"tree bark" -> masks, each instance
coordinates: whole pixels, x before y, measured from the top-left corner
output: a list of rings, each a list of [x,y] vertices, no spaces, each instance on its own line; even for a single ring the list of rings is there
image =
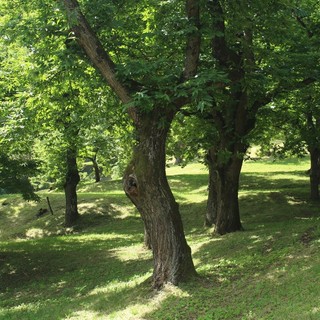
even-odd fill
[[[175,284],[196,274],[191,255],[191,251],[186,242],[178,205],[175,201],[167,181],[165,171],[165,146],[167,134],[174,115],[181,106],[190,101],[189,97],[178,97],[171,106],[167,105],[164,109],[154,106],[153,111],[143,113],[139,107],[131,106],[127,108],[128,113],[133,122],[139,142],[134,152],[132,161],[126,171],[124,178],[124,188],[126,193],[137,208],[141,215],[145,225],[146,231],[149,236],[154,258],[153,287],[160,288],[167,282]],[[84,50],[92,62],[101,73],[110,87],[123,103],[132,102],[134,94],[144,88],[133,80],[120,81],[115,70],[115,65],[110,55],[99,40],[81,11],[77,0],[63,0],[71,27],[79,44]],[[199,60],[201,35],[199,31],[200,26],[199,9],[199,0],[186,0],[186,10],[189,23],[196,29],[188,34],[186,46],[184,67],[180,81],[186,81],[196,75]]]
[[[67,150],[66,163],[67,167],[64,187],[66,203],[65,220],[65,227],[71,227],[76,222],[79,216],[77,205],[77,194],[76,189],[80,179],[76,160],[77,152],[75,149],[70,148]]]
[[[311,200],[318,201],[320,200],[319,190],[320,176],[320,168],[319,164],[320,156],[320,149],[316,147],[312,148],[309,148],[311,164],[310,175],[310,194]]]
[[[191,255],[191,250],[186,241],[178,205],[175,200],[167,181],[165,170],[165,144],[168,131],[173,115],[167,117],[164,125],[160,127],[159,122],[160,118],[163,118],[164,110],[155,109],[151,114],[145,115],[141,115],[138,131],[139,143],[135,149],[132,161],[129,165],[125,173],[124,180],[124,189],[127,195],[139,210],[145,225],[146,231],[149,237],[154,259],[153,287],[158,289],[168,282],[176,284],[196,274]]]
[[[232,154],[229,160],[225,163],[219,163],[217,159],[217,155],[214,149],[212,148],[208,151],[207,160],[209,167],[209,194],[207,204],[206,221],[206,225],[209,226],[215,225],[215,233],[222,235],[228,233],[243,230],[240,218],[239,204],[238,199],[239,181],[243,158],[237,153]]]
[[[95,175],[95,182],[97,182],[97,183],[101,181],[100,169],[98,164],[97,161],[97,156],[96,154],[91,158],[90,158],[92,162]]]
[[[214,161],[214,155],[212,154],[213,150],[211,149],[207,152],[206,161],[209,171],[208,194],[207,206],[206,209],[205,225],[209,227],[213,226],[216,222],[218,211],[218,202],[219,204],[218,196],[221,192],[218,191],[218,188],[220,185],[218,178],[219,178],[219,174],[216,169],[216,167]]]

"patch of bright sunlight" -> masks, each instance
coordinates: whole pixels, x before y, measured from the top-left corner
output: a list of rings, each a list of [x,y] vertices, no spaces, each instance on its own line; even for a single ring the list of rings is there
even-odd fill
[[[204,191],[203,194],[195,193],[191,192],[186,195],[184,192],[178,193],[180,192],[174,192],[175,196],[179,196],[179,203],[185,203],[183,202],[194,203],[200,203],[204,201],[206,201],[207,197],[206,193]]]
[[[116,311],[109,315],[108,319],[121,320],[125,319],[136,320],[140,320],[145,319],[144,316],[154,311],[160,307],[162,302],[168,298],[173,296],[178,298],[179,297],[190,297],[190,294],[187,293],[173,285],[167,284],[160,292],[150,297],[146,304],[145,298],[141,303],[137,303],[127,306],[124,310]]]
[[[96,203],[92,202],[87,202],[83,203],[79,203],[78,206],[79,209],[87,210],[92,209],[96,209],[97,205]]]
[[[124,204],[118,205],[113,203],[111,206],[112,210],[113,210],[119,213],[120,215],[115,218],[117,218],[124,219],[132,216],[133,207],[131,205],[127,206],[122,205]]]
[[[311,312],[313,315],[320,314],[320,307],[314,307],[311,311]]]
[[[45,233],[43,229],[37,228],[31,228],[26,231],[26,238],[29,239],[38,239],[44,237]]]
[[[40,302],[34,302],[30,303],[23,303],[19,305],[15,306],[14,305],[11,309],[10,307],[10,311],[17,312],[26,311],[31,312],[29,311],[34,311],[38,310],[41,305]]]
[[[264,240],[259,236],[255,235],[253,235],[248,238],[254,241],[251,242],[255,244],[256,243],[262,242],[260,241]]]
[[[74,312],[70,315],[63,319],[68,320],[79,320],[77,319],[86,320],[105,319],[107,319],[106,317],[102,317],[98,312],[95,312],[91,310],[83,310],[79,311],[76,311]]]
[[[140,259],[148,258],[150,254],[151,254],[149,250],[145,248],[140,244],[136,244],[138,245],[133,245],[129,247],[117,247],[119,248],[109,250],[112,256],[119,260],[123,262],[131,260],[142,260]]]
[[[276,283],[280,281],[278,280],[281,279],[286,273],[287,275],[287,265],[281,267],[273,269],[269,272],[265,274],[266,279],[267,279]]]
[[[118,280],[114,280],[110,282],[105,286],[96,288],[87,294],[91,296],[102,294],[106,294],[119,291],[130,288],[133,288],[139,285],[145,281],[150,277],[152,273],[150,272],[149,272],[142,275],[137,275],[133,277],[128,281],[124,281],[122,282]]]
[[[202,164],[198,163],[192,163],[194,164],[189,164],[186,166],[182,168],[179,166],[174,166],[167,168],[166,169],[166,173],[169,177],[170,175],[187,174],[207,174],[208,172],[207,168]]]
[[[245,317],[243,319],[251,320],[252,319],[257,319],[257,315],[252,311],[250,310],[246,315],[245,313]]]
[[[98,241],[111,240],[118,240],[122,239],[126,240],[130,239],[134,240],[136,236],[134,235],[123,234],[115,233],[110,233],[96,234],[92,233],[94,234],[86,234],[73,236],[63,237],[63,242],[69,242],[73,243],[75,242],[86,243],[89,241],[95,241],[100,240]]]

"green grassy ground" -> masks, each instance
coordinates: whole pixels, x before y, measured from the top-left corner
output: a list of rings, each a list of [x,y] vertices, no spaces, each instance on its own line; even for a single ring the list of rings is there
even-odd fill
[[[143,228],[139,215],[121,191],[121,181],[114,181],[97,184],[83,184],[79,191],[79,208],[83,218],[74,229],[64,229],[63,224],[63,193],[41,194],[43,201],[38,204],[24,203],[17,196],[0,197],[0,319],[34,320],[53,319],[184,319],[214,320],[223,319],[320,319],[320,225],[319,205],[308,200],[308,178],[304,173],[308,168],[308,161],[296,161],[278,163],[256,162],[245,163],[241,179],[240,204],[244,231],[222,236],[211,236],[211,230],[203,227],[207,186],[207,170],[200,165],[190,165],[183,169],[174,167],[168,169],[168,178],[180,206],[188,242],[192,248],[193,256],[199,277],[178,287],[168,286],[161,292],[150,290],[150,277],[152,273],[152,254],[142,246]],[[48,194],[55,214],[47,214],[40,218],[35,217],[40,207],[46,207],[45,198]]]

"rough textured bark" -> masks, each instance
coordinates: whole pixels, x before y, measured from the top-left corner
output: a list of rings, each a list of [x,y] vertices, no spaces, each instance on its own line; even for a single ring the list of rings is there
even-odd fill
[[[80,178],[77,166],[76,158],[77,154],[76,150],[68,149],[67,152],[67,157],[66,161],[67,167],[66,178],[64,186],[65,196],[66,201],[65,222],[65,227],[69,227],[73,225],[79,217],[77,205],[77,196],[76,189],[79,182]]]
[[[213,58],[217,61],[217,65],[226,75],[228,79],[228,89],[222,84],[215,88],[220,92],[222,98],[212,97],[213,99],[211,114],[214,125],[217,131],[217,136],[216,140],[212,142],[212,146],[208,152],[207,159],[209,170],[209,191],[206,216],[206,225],[210,225],[215,224],[215,232],[221,234],[238,230],[242,230],[240,218],[238,199],[239,179],[244,153],[247,147],[245,142],[247,134],[254,128],[258,102],[250,101],[245,84],[246,71],[251,69],[254,64],[254,56],[252,50],[252,34],[249,29],[243,32],[242,50],[237,50],[236,47],[229,43],[226,34],[223,8],[220,1],[216,0],[209,0],[207,3],[209,11],[212,16],[212,28],[215,32],[211,42],[212,54]]]
[[[243,160],[240,155],[233,155],[228,162],[222,164],[218,164],[216,154],[212,148],[208,154],[208,158],[210,158],[211,166],[209,177],[209,195],[207,204],[206,225],[215,225],[215,232],[222,235],[231,232],[243,230],[241,223],[238,199],[239,179]]]
[[[205,224],[206,226],[210,227],[216,223],[217,216],[218,212],[218,204],[219,202],[218,197],[219,191],[218,189],[220,185],[218,178],[219,178],[219,175],[216,169],[214,161],[214,157],[212,154],[213,150],[211,149],[207,152],[206,161],[209,171],[208,194],[208,195],[206,211]]]
[[[129,115],[133,121],[139,145],[135,148],[132,163],[128,166],[124,179],[124,188],[127,194],[139,211],[144,222],[147,234],[149,235],[154,259],[153,286],[160,289],[167,281],[175,284],[194,275],[195,271],[191,256],[191,251],[186,242],[178,205],[175,201],[167,181],[165,173],[165,146],[167,134],[173,117],[180,107],[189,101],[186,97],[172,98],[172,104],[163,108],[156,106],[149,112],[142,112],[139,107],[131,107],[127,108]],[[81,11],[77,0],[63,0],[68,16],[70,25],[80,45],[85,51],[92,62],[101,73],[108,84],[124,104],[132,101],[132,96],[142,88],[133,80],[123,83],[117,78],[113,61],[91,28]],[[181,73],[180,83],[196,75],[199,58],[200,48],[200,34],[197,29],[200,25],[199,20],[199,0],[186,0],[186,7],[187,17],[191,25],[194,25],[196,30],[190,33],[187,38],[184,68]],[[172,96],[176,97],[173,92]]]
[[[311,164],[310,175],[310,194],[311,200],[318,201],[320,200],[319,190],[320,176],[320,168],[319,164],[320,156],[320,149],[315,147],[309,149],[310,155]]]
[[[153,118],[151,119],[150,114],[146,117],[141,118],[141,124],[138,129],[139,143],[135,150],[133,159],[126,171],[124,179],[124,188],[127,195],[136,206],[141,214],[150,239],[154,260],[153,287],[160,288],[167,282],[175,284],[188,278],[196,274],[191,256],[191,251],[186,242],[178,205],[175,200],[168,184],[165,172],[165,145],[167,134],[172,117],[170,116],[166,118],[166,124],[160,128],[158,124],[160,117],[164,116],[158,110],[153,111]]]
[[[97,156],[96,154],[91,158],[90,159],[92,162],[93,167],[95,176],[95,182],[100,182],[101,180],[100,170],[97,160]]]

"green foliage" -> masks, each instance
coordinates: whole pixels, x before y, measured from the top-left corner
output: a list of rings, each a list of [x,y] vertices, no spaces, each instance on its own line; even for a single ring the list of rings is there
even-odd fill
[[[26,200],[40,201],[39,195],[35,194],[34,189],[30,182],[29,178],[34,175],[37,171],[38,164],[33,160],[29,160],[16,158],[14,159],[10,158],[6,155],[1,153],[0,156],[0,193],[21,193],[25,201]]]
[[[11,140],[20,141],[22,145],[26,143],[26,136],[23,140],[18,138],[18,133],[23,135],[30,134],[29,152],[40,161],[41,165],[41,172],[34,181],[40,188],[53,183],[60,188],[64,183],[66,168],[66,152],[71,147],[78,149],[79,154],[83,156],[88,148],[92,150],[99,148],[102,161],[106,175],[116,168],[123,167],[130,155],[129,138],[130,126],[122,114],[118,111],[119,107],[112,95],[104,85],[100,76],[88,62],[69,30],[63,13],[58,2],[45,4],[36,0],[17,8],[11,4],[0,3],[5,13],[1,27],[4,35],[2,39],[4,48],[7,52],[2,59],[3,71],[0,80],[6,85],[2,88],[7,88],[3,95],[7,106],[3,117],[5,124],[4,128],[7,138],[1,142],[5,145]],[[27,67],[21,70],[21,65]],[[31,147],[35,143],[34,151]]]
[[[177,164],[184,166],[188,163],[196,160],[202,162],[207,149],[211,146],[211,141],[216,138],[217,134],[212,125],[197,116],[191,115],[184,115],[184,110],[178,114],[172,124],[167,143],[167,153],[168,159],[172,160],[173,157]]]

